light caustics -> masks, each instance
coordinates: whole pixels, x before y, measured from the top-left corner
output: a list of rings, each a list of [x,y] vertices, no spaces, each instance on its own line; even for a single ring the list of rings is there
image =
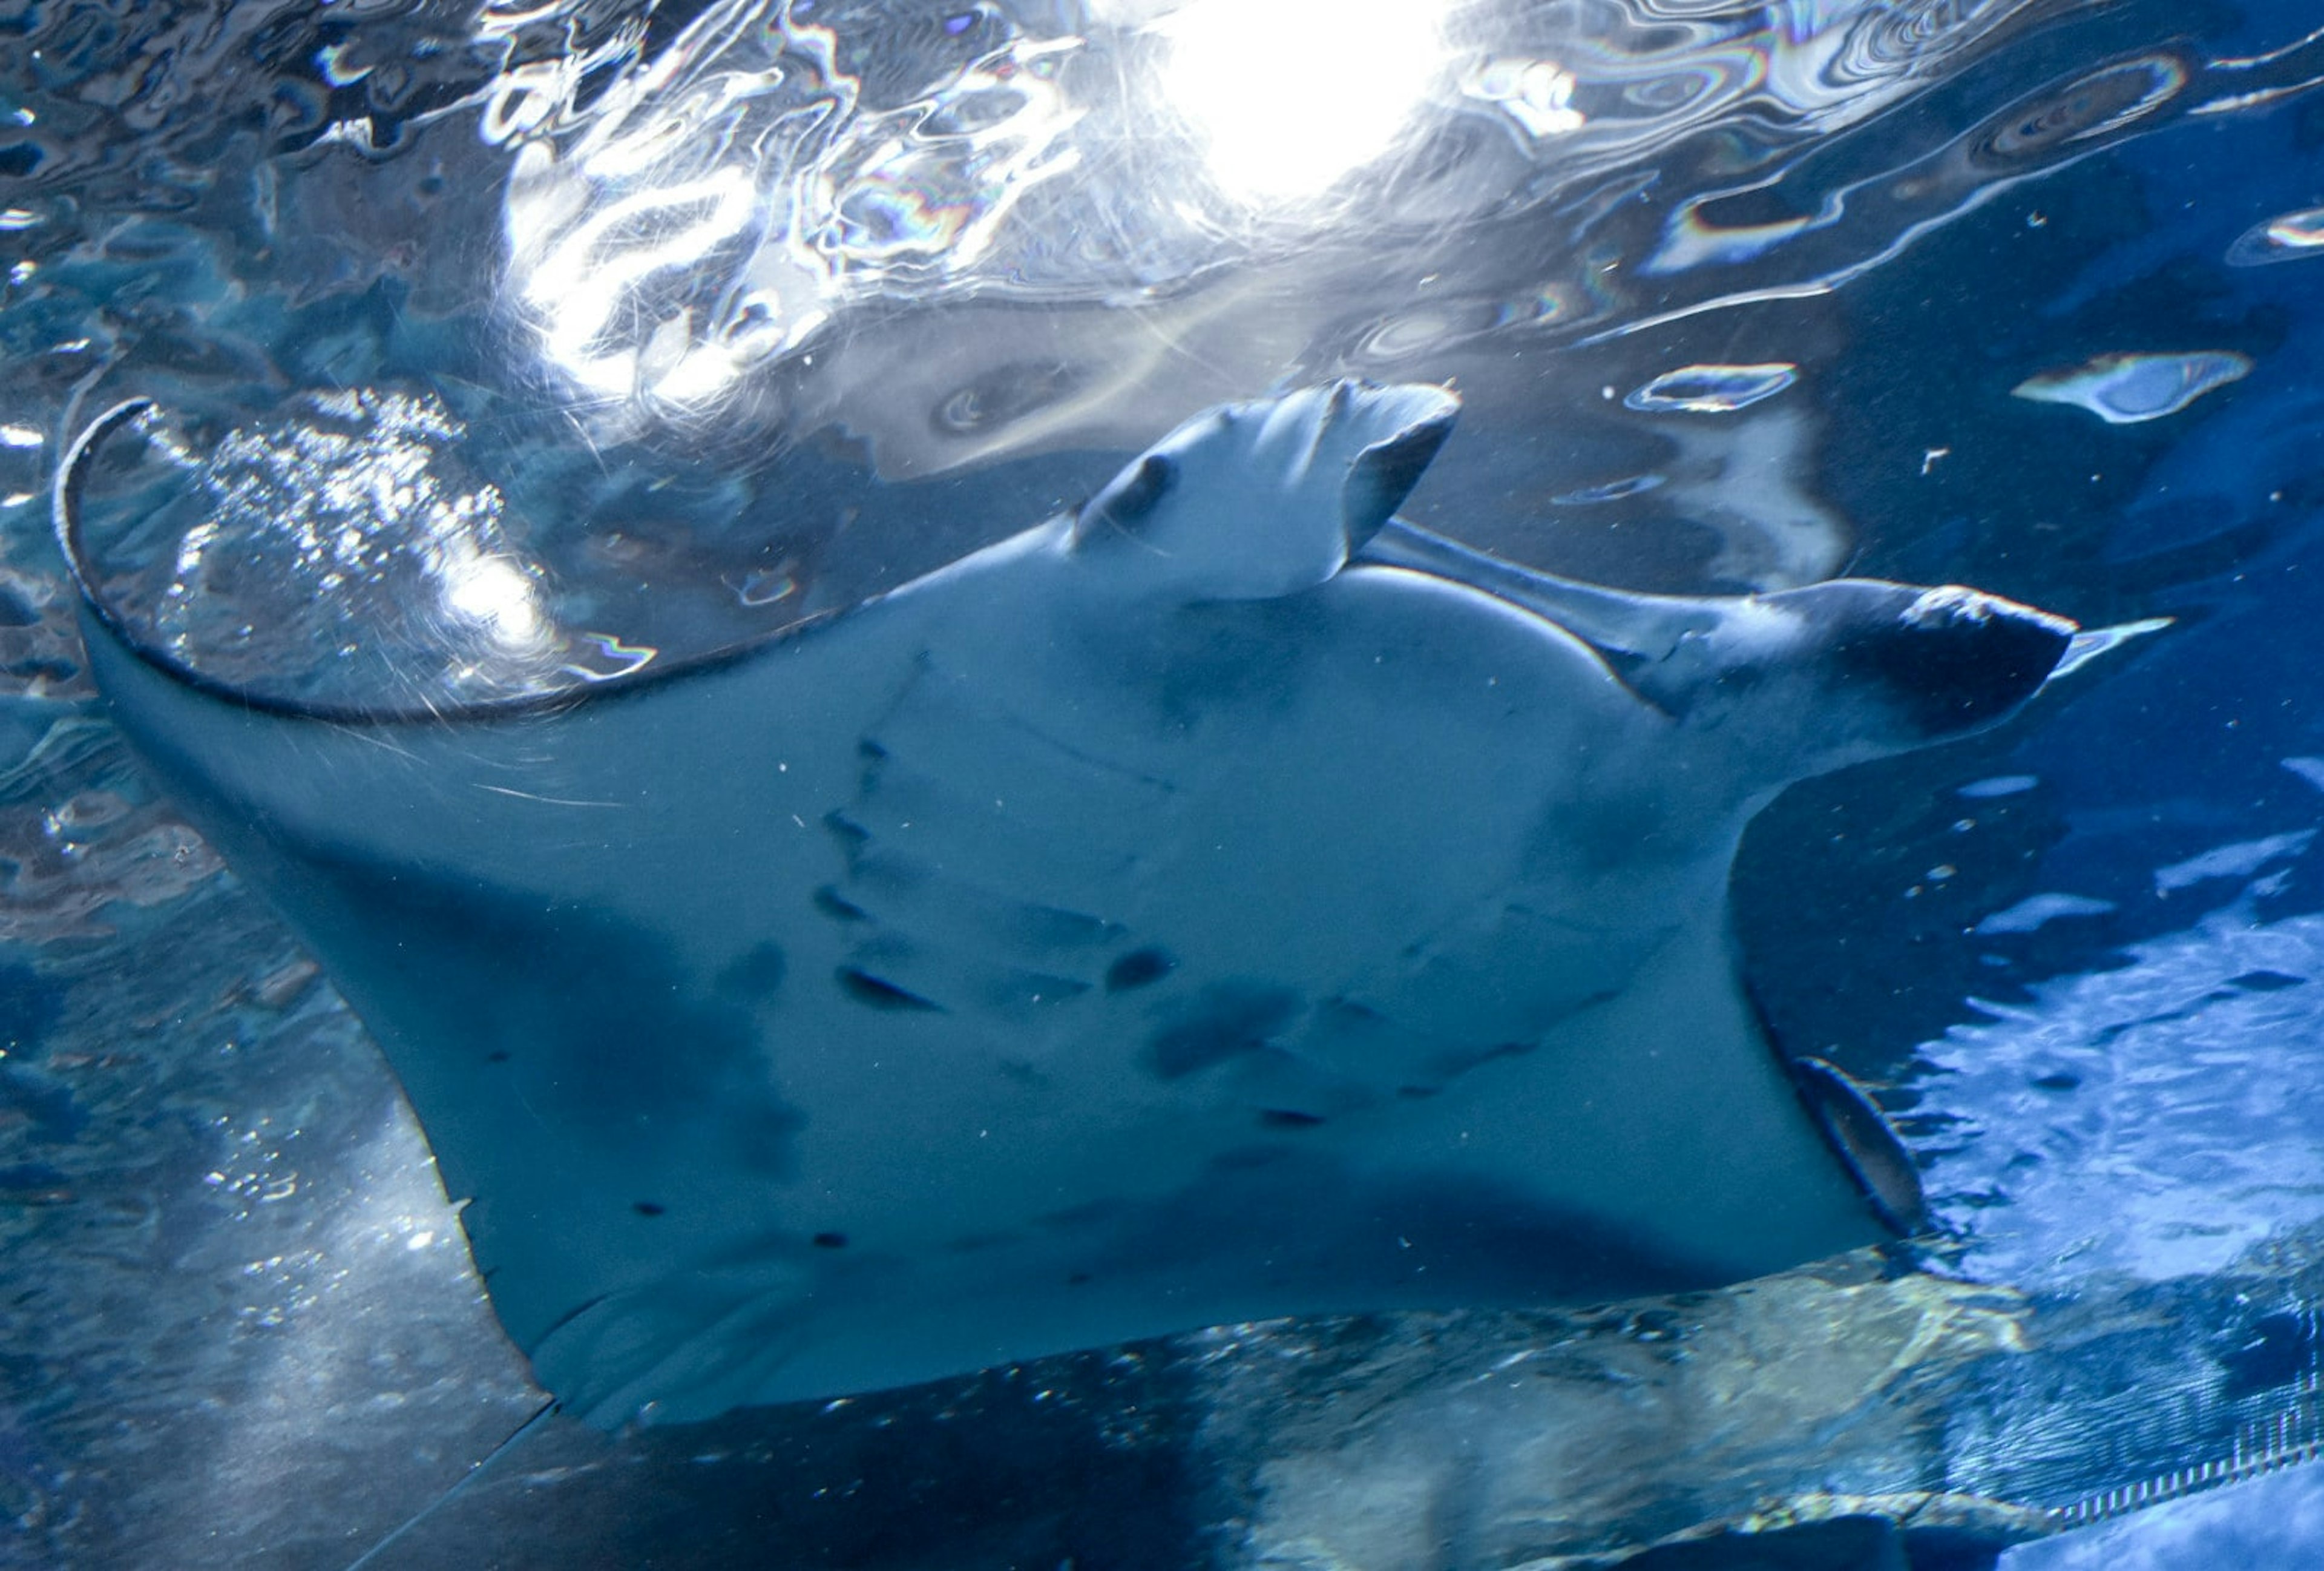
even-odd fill
[[[2324,207],[2278,215],[2254,226],[2236,240],[2226,254],[2228,263],[2237,266],[2255,266],[2324,255]]]
[[[480,128],[487,140],[521,141],[505,212],[511,291],[534,323],[543,356],[602,411],[641,401],[673,412],[705,412],[754,366],[799,347],[846,302],[897,291],[936,291],[982,278],[985,254],[1026,192],[1075,168],[1080,157],[1068,134],[1083,113],[1056,82],[1083,40],[1022,37],[967,61],[935,62],[927,84],[899,102],[868,106],[831,29],[798,18],[807,6],[744,0],[707,11],[672,48],[595,111],[577,106],[576,78],[526,81],[523,113],[494,111]],[[544,92],[563,97],[544,109],[533,101]]]
[[[2047,371],[2023,381],[2011,391],[2015,396],[2034,402],[2065,404],[2083,408],[2110,424],[2141,423],[2179,412],[2205,393],[2246,376],[2255,365],[2248,356],[2234,351],[2203,351],[2185,354],[2145,353],[2107,353],[2074,366]]]
[[[1203,151],[1209,175],[1227,195],[1252,202],[1310,198],[1389,151],[1448,65],[1441,5],[1421,0],[1197,0],[1156,24],[1168,46],[1159,84],[1164,100],[1185,120]]]
[[[696,337],[691,314],[683,308],[661,321],[641,347],[612,329],[635,309],[637,292],[658,275],[693,269],[722,245],[745,231],[759,203],[746,172],[729,166],[668,188],[647,187],[611,202],[560,238],[527,257],[521,296],[539,321],[543,352],[588,394],[618,400],[643,388],[677,403],[709,397],[734,374],[735,356]]]
[[[1104,171],[1081,169],[1091,150],[1160,142],[1193,153],[1206,207],[1260,218],[1299,209],[1395,149],[1425,105],[1452,87],[1456,64],[1443,32],[1446,0],[1101,0],[1076,33],[1019,36],[968,60],[930,63],[927,85],[902,101],[872,106],[832,33],[789,6],[755,2],[714,7],[628,90],[592,115],[574,106],[575,77],[512,82],[523,112],[497,107],[481,128],[486,139],[521,143],[506,214],[512,295],[534,323],[543,355],[600,411],[637,402],[702,413],[754,365],[798,349],[849,300],[1031,282],[1011,217],[1029,190],[1067,176],[1066,211],[1093,199],[1125,200]],[[1570,80],[1552,67],[1473,60],[1464,89],[1547,129],[1568,124]],[[1184,219],[1128,198],[1130,228],[1147,233]]]

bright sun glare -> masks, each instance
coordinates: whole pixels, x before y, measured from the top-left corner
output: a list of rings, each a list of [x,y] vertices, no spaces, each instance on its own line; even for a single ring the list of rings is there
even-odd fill
[[[1445,62],[1441,0],[1194,0],[1157,23],[1170,45],[1162,91],[1203,141],[1212,174],[1224,190],[1247,202],[1293,199],[1320,194],[1340,177],[1388,152]]]

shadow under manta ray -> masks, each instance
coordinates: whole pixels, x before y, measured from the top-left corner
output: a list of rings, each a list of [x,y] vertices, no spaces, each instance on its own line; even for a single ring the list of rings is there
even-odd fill
[[[1913,1167],[1870,1105],[1828,1067],[1784,1065],[1747,1008],[1729,953],[1725,885],[1743,825],[1789,781],[1962,735],[2013,711],[2067,651],[2070,623],[1973,591],[1848,580],[1733,600],[1634,596],[1522,571],[1389,518],[1449,433],[1457,404],[1442,390],[1343,384],[1203,414],[1138,460],[1091,504],[780,642],[575,701],[420,719],[313,714],[235,699],[134,644],[93,600],[84,618],[92,669],[121,725],[232,864],[281,908],[383,1044],[422,1121],[504,1326],[558,1398],[601,1424],[877,1388],[1188,1327],[1296,1313],[1588,1300],[1739,1280],[1876,1240],[1918,1212]],[[72,556],[80,470],[115,412],[85,437],[59,481],[58,516]]]

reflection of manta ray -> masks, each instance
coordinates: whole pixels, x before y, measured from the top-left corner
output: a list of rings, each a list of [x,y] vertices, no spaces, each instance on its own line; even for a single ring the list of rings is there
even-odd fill
[[[2010,713],[2066,651],[2070,624],[1972,592],[1849,580],[1738,601],[1637,597],[1526,573],[1388,519],[1450,430],[1454,401],[1433,388],[1341,385],[1202,416],[1139,460],[1088,505],[781,642],[585,698],[423,720],[302,714],[225,696],[133,649],[101,612],[86,618],[92,666],[121,723],[235,866],[278,901],[383,1044],[425,1124],[503,1322],[549,1389],[602,1422],[878,1387],[1187,1326],[1290,1313],[1586,1299],[1740,1278],[1874,1240],[1918,1205],[1911,1166],[1863,1098],[1821,1067],[1784,1067],[1753,1023],[1727,951],[1724,885],[1741,827],[1787,781],[1955,736]],[[69,550],[75,492],[87,447],[59,491]]]

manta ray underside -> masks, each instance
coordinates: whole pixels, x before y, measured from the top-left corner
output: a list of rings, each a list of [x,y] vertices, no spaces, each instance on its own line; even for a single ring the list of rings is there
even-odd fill
[[[550,1391],[602,1424],[875,1388],[1204,1325],[1298,1313],[1591,1300],[1739,1280],[1875,1241],[1914,1216],[1914,1168],[1871,1106],[1828,1068],[1784,1063],[1753,1020],[1729,954],[1725,886],[1744,824],[1789,781],[1957,736],[2010,714],[2059,662],[2072,624],[1973,591],[1853,580],[1730,600],[1628,596],[1524,571],[1390,519],[1451,429],[1456,402],[1439,389],[1343,384],[1203,414],[1142,457],[1089,504],[820,624],[740,654],[569,699],[426,717],[303,711],[224,692],[130,638],[93,597],[85,622],[93,671],[120,724],[230,864],[280,907],[382,1043],[423,1123],[503,1322]],[[85,439],[59,484],[60,527],[77,553],[75,495],[96,443]]]

